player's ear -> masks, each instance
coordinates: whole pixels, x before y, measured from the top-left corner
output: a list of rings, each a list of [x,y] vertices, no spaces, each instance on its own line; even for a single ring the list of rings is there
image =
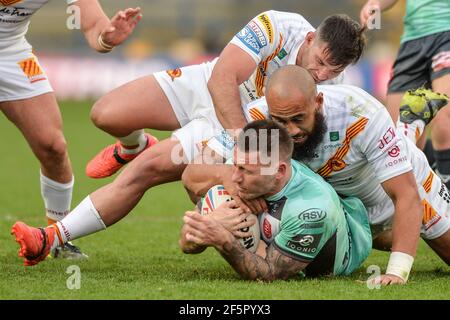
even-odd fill
[[[319,92],[316,97],[315,99],[316,105],[317,111],[317,109],[321,109],[323,105],[323,93],[321,92]]]
[[[314,41],[314,40],[316,36],[316,32],[309,31],[311,32],[308,32],[305,38],[305,40],[308,46],[311,46]]]
[[[288,167],[287,163],[283,161],[282,160],[279,164],[278,169],[276,176],[277,179],[281,179],[282,178],[286,175],[287,171],[287,167]]]

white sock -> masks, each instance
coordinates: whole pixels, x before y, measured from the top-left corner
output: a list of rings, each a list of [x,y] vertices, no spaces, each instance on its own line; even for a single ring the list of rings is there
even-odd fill
[[[46,217],[54,221],[58,221],[64,218],[70,211],[74,181],[74,177],[69,183],[60,183],[52,180],[45,176],[40,172],[41,194],[43,198],[46,210]]]
[[[425,130],[425,123],[421,120],[416,120],[414,121],[410,124],[404,123],[399,120],[397,123],[397,132],[401,132],[416,145],[417,141]]]
[[[67,216],[56,224],[59,230],[59,234],[63,243],[100,231],[107,228],[93,204],[89,196],[88,196]]]
[[[124,137],[120,137],[118,138],[121,143],[122,147],[120,152],[124,154],[135,154],[140,152],[144,149],[147,144],[147,138],[145,135],[144,129],[143,129],[132,132],[130,135]]]

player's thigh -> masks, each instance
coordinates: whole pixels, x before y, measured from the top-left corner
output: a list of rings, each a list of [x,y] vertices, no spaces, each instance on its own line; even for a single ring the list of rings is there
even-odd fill
[[[421,234],[424,239],[442,259],[450,264],[450,194],[446,186],[436,174],[430,170],[428,177],[424,182],[423,186],[419,186],[419,192],[421,196],[423,205],[423,213]]]
[[[50,92],[34,97],[20,100],[4,102],[0,102],[0,108],[7,118],[18,127],[34,151],[38,151],[42,148],[47,148],[51,146],[55,147],[55,144],[60,144],[59,149],[65,149],[65,143],[62,131],[62,117],[54,93]]]
[[[113,128],[118,131],[123,130],[125,135],[130,131],[143,128],[149,128],[161,130],[173,130],[180,127],[178,120],[167,97],[153,75],[149,75],[138,79],[121,86],[115,89],[97,101],[91,111],[91,117],[96,125],[107,130]]]

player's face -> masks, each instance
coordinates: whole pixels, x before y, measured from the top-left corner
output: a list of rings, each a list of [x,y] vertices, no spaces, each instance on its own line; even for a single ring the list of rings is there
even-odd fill
[[[314,79],[316,83],[318,83],[335,78],[343,71],[345,67],[341,66],[334,66],[329,63],[330,58],[327,49],[329,44],[323,42],[316,38],[314,33],[309,33],[306,38],[304,45],[305,46],[304,50],[300,51],[297,64],[304,68],[308,70]]]
[[[322,141],[327,129],[326,122],[322,113],[323,96],[320,92],[314,100],[309,101],[300,96],[293,96],[293,100],[283,99],[268,99],[269,109],[272,119],[286,128],[290,134],[294,141],[294,151],[293,158],[297,160],[303,160],[313,158],[317,147]]]
[[[315,122],[315,112],[318,108],[316,101],[309,101],[301,96],[293,95],[291,99],[283,98],[276,98],[268,99],[269,109],[270,114],[273,120],[277,122],[286,128],[292,137],[295,143],[304,143],[314,130]]]
[[[272,193],[276,188],[276,180],[275,175],[263,174],[263,170],[264,165],[261,164],[257,152],[252,152],[248,153],[240,152],[235,148],[233,160],[233,167],[232,180],[235,185],[238,192],[238,196],[247,200],[255,199],[262,196]]]

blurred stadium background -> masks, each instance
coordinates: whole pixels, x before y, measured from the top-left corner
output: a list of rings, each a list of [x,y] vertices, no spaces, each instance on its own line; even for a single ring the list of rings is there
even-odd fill
[[[316,27],[328,15],[336,13],[345,13],[359,21],[359,11],[365,0],[344,0],[330,1],[324,0],[304,1],[282,0],[273,1],[265,0],[138,0],[129,1],[105,0],[100,1],[109,17],[126,6],[141,6],[144,16],[133,37],[110,55],[104,56],[94,53],[87,47],[81,32],[66,28],[66,21],[70,14],[66,12],[65,1],[51,1],[33,17],[28,39],[34,47],[47,71],[59,98],[80,100],[95,99],[119,85],[142,75],[169,68],[198,63],[215,57],[239,30],[252,18],[261,12],[270,9],[297,12],[303,15]],[[346,78],[347,83],[358,85],[383,100],[391,66],[397,50],[402,28],[401,18],[404,12],[404,1],[383,15],[381,22],[382,29],[370,31],[368,49],[362,61],[348,70]]]

